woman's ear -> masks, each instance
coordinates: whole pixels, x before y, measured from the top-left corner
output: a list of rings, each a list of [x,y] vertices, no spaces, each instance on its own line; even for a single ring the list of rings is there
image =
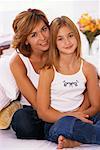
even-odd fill
[[[28,41],[26,39],[25,44],[28,45]]]

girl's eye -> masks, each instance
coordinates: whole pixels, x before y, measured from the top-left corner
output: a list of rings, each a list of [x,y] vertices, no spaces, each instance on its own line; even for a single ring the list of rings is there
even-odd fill
[[[62,38],[58,39],[59,41],[63,39],[60,39]]]
[[[60,41],[64,38],[59,38],[56,40]]]
[[[74,35],[75,34],[70,34],[69,37],[73,37]]]

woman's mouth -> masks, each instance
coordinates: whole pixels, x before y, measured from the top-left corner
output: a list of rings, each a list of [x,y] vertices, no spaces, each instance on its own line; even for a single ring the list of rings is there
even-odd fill
[[[48,44],[48,42],[47,41],[40,44],[42,46],[47,46]]]

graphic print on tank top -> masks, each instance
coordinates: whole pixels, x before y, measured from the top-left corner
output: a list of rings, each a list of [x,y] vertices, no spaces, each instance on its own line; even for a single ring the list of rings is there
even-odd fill
[[[77,88],[79,81],[77,80],[71,82],[69,82],[65,80],[63,82],[64,87],[68,86],[69,87],[75,87],[76,86]]]

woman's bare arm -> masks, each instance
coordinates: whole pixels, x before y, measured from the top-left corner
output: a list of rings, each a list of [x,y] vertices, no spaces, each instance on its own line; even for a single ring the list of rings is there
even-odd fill
[[[37,91],[34,86],[31,82],[27,75],[27,71],[24,64],[18,55],[15,55],[12,59],[10,63],[10,67],[14,77],[19,88],[19,89],[24,97],[28,100],[31,105],[36,109],[37,105],[36,107],[36,93]]]

